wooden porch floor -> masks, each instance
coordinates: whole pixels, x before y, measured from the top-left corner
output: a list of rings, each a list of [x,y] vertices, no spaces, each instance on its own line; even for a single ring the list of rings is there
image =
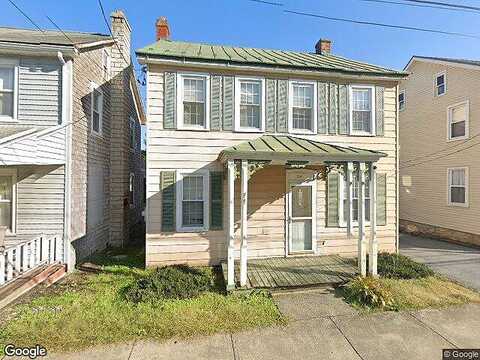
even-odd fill
[[[334,285],[338,285],[346,282],[357,274],[357,268],[352,260],[343,258],[337,255],[329,255],[325,256],[283,257],[248,260],[247,283],[247,288],[260,288],[267,289],[278,288],[282,289],[289,288]],[[238,288],[239,286],[239,261],[235,260],[235,280]],[[226,284],[227,274],[227,264],[222,262],[222,270]]]

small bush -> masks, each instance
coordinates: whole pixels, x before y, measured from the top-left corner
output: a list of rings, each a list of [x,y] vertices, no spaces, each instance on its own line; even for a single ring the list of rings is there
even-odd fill
[[[138,279],[125,289],[125,296],[127,300],[135,303],[156,301],[166,299],[185,299],[194,297],[212,288],[212,277],[207,271],[193,268],[183,265],[176,265],[159,268],[146,277]]]
[[[357,277],[349,282],[344,288],[344,296],[346,301],[352,304],[373,309],[378,309],[395,310],[396,308],[395,303],[390,292],[386,289],[378,279],[371,277]]]
[[[380,276],[388,278],[399,279],[412,279],[423,278],[434,275],[434,272],[426,265],[418,263],[407,257],[399,254],[381,253],[378,256],[378,272]]]

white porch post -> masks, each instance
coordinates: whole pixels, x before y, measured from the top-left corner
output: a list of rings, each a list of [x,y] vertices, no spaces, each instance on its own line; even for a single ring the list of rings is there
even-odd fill
[[[247,282],[247,260],[248,256],[247,251],[247,236],[248,196],[248,182],[249,178],[248,163],[246,160],[242,160],[241,165],[241,237],[240,260],[240,286],[246,286]]]
[[[358,175],[357,180],[358,178],[358,236],[359,234],[358,243],[358,261],[359,271],[362,276],[366,276],[366,252],[365,229],[365,167],[365,162],[359,163]]]
[[[378,247],[378,243],[376,235],[376,172],[375,168],[374,163],[371,163],[370,168],[370,228],[369,251],[369,274],[372,276],[377,276],[377,263]]]
[[[234,246],[234,193],[235,171],[235,166],[233,160],[228,160],[227,166],[228,178],[228,224],[227,241],[228,245],[227,256],[227,289],[229,290],[234,289],[235,285],[234,270],[234,251],[235,253]]]
[[[353,165],[352,161],[347,163],[346,175],[347,197],[346,195],[347,211],[347,233],[349,238],[353,236],[353,208],[352,204],[353,192]]]

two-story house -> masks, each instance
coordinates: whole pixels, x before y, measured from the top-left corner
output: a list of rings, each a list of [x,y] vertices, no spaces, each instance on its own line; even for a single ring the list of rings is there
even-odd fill
[[[464,243],[480,245],[480,229],[478,220],[480,215],[480,201],[476,192],[480,180],[479,146],[480,122],[476,120],[480,112],[480,98],[478,82],[480,78],[480,61],[417,56],[413,56],[405,68],[410,74],[407,80],[401,82],[399,96],[401,153],[400,151],[400,219],[402,231]]]
[[[0,285],[36,265],[51,260],[73,266],[75,262],[109,245],[122,246],[128,242],[130,228],[141,220],[143,201],[143,158],[141,152],[141,123],[144,118],[141,99],[131,62],[130,47],[131,29],[125,16],[120,10],[111,14],[112,35],[64,31],[41,31],[11,28],[0,28],[0,229],[3,249],[0,253]]]
[[[395,251],[397,244],[397,163],[398,141],[396,100],[398,82],[407,74],[333,55],[330,40],[319,40],[313,53],[226,46],[172,41],[166,18],[160,18],[156,24],[157,42],[136,51],[139,62],[147,66],[147,157],[146,266],[157,266],[176,263],[209,264],[228,263],[228,287],[234,284],[234,260],[240,259],[240,284],[245,285],[247,258],[306,256],[330,254],[359,255],[363,274],[368,241],[371,254],[381,251]]]

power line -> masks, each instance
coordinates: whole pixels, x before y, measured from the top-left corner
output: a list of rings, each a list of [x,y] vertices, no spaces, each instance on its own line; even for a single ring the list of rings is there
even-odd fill
[[[284,4],[279,2],[268,1],[262,0],[247,0],[253,2],[266,4],[276,6],[284,6]]]
[[[473,10],[480,11],[480,7],[465,5],[450,3],[443,2],[439,1],[421,0],[404,0],[402,1],[417,3],[435,5],[454,8],[463,9]]]
[[[478,14],[479,12],[480,11],[459,8],[455,8],[442,6],[433,5],[410,3],[406,3],[397,1],[383,0],[358,0],[361,1],[375,3],[389,4],[413,7],[424,8],[430,8],[443,10],[450,11],[463,12],[470,13],[474,13]]]
[[[351,19],[326,16],[318,14],[309,13],[290,10],[283,10],[283,12],[302,16],[318,18],[334,21],[352,23],[363,25],[376,26],[381,27],[398,29],[414,31],[421,32],[442,34],[444,35],[464,37],[467,38],[480,39],[480,36],[469,34],[431,29],[415,27],[407,26],[395,25],[383,23],[363,21]]]
[[[40,31],[44,34],[44,30],[30,17],[18,6],[16,4],[13,0],[8,0],[12,6],[13,5],[31,24],[32,24]]]

